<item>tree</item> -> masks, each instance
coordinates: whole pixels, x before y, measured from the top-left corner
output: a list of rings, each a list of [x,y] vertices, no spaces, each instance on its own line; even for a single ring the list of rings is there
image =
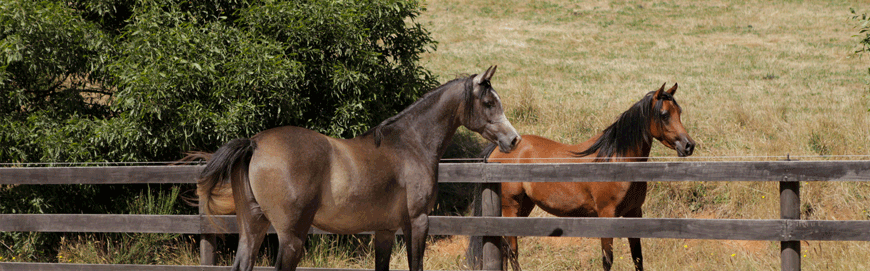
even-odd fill
[[[134,161],[170,161],[180,158],[186,150],[213,150],[232,138],[246,137],[268,128],[285,125],[303,126],[332,136],[351,137],[403,109],[436,83],[430,72],[418,64],[420,54],[435,48],[429,33],[413,20],[422,12],[417,1],[391,0],[338,1],[334,0],[270,1],[240,0],[9,0],[0,2],[0,146],[0,163]],[[122,211],[124,203],[102,204],[103,197],[141,194],[136,188],[108,186],[57,186],[0,189],[0,212],[101,212]]]
[[[429,33],[413,20],[421,10],[414,1],[211,1],[147,0],[32,1],[14,0],[0,3],[0,48],[5,56],[0,63],[0,111],[3,119],[0,143],[11,148],[0,149],[0,162],[150,161],[175,159],[186,150],[212,150],[229,139],[250,135],[267,128],[283,125],[303,126],[334,136],[349,137],[363,132],[370,126],[398,112],[435,83],[430,73],[417,64],[420,54],[435,47]]]

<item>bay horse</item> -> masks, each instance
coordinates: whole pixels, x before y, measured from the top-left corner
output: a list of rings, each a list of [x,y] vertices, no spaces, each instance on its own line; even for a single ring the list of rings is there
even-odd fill
[[[594,162],[642,162],[648,159],[653,139],[657,139],[669,148],[674,149],[680,157],[691,156],[696,144],[688,134],[680,120],[682,109],[673,97],[679,85],[675,84],[665,92],[665,83],[656,91],[650,92],[619,116],[617,120],[603,131],[585,142],[575,145],[567,145],[536,135],[523,135],[523,141],[510,153],[495,150],[494,145],[489,146],[482,152],[487,162],[514,163],[571,163]],[[642,217],[642,208],[647,190],[646,182],[511,182],[501,183],[502,217],[528,217],[536,205],[548,213],[561,217]],[[641,243],[639,238],[628,238],[635,270],[643,270]],[[601,238],[604,270],[610,270],[613,262],[612,246],[613,238]],[[517,237],[506,237],[511,256],[518,255]],[[514,269],[519,269],[518,263],[512,258]]]
[[[498,67],[492,66],[482,74],[450,81],[427,93],[406,109],[359,136],[349,139],[336,139],[305,128],[289,126],[268,129],[248,138],[231,140],[212,154],[195,152],[185,159],[205,158],[209,161],[199,176],[197,193],[208,215],[236,214],[241,237],[232,270],[252,270],[259,248],[270,224],[275,228],[279,241],[278,257],[274,267],[278,270],[295,270],[303,253],[303,245],[311,225],[331,233],[344,234],[374,231],[376,270],[389,270],[390,254],[397,230],[401,228],[405,237],[410,270],[422,270],[426,238],[429,226],[428,213],[433,209],[437,192],[438,163],[458,127],[464,126],[498,145],[501,151],[510,152],[521,139],[504,114],[500,99],[489,81]]]

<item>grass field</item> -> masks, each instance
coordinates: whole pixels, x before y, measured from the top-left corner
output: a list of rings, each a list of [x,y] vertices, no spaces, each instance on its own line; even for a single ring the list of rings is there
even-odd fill
[[[819,155],[870,155],[870,101],[867,83],[868,58],[853,53],[859,48],[856,25],[849,8],[865,13],[870,7],[855,6],[854,2],[830,1],[466,1],[429,0],[421,20],[439,42],[438,50],[424,57],[425,65],[444,81],[462,73],[479,73],[490,65],[500,65],[492,83],[502,96],[509,117],[521,134],[536,134],[567,143],[580,143],[610,125],[617,116],[646,93],[664,84],[680,83],[676,98],[684,110],[682,121],[698,144],[693,160],[709,161],[782,159],[786,154],[805,160],[845,158]],[[651,184],[644,210],[647,217],[674,218],[745,218],[768,219],[779,218],[778,191],[776,183],[695,183]],[[643,239],[645,266],[651,270],[779,270],[779,242],[663,239]],[[598,239],[584,238],[550,238],[520,237],[520,262],[525,270],[599,270],[601,265]],[[868,220],[870,183],[809,183],[802,184],[803,219]],[[803,242],[801,252],[804,270],[867,270],[870,266],[870,244],[861,242]],[[427,252],[426,269],[461,269],[465,238],[459,237],[433,242]],[[626,239],[616,239],[614,270],[633,270]],[[674,157],[675,152],[656,142],[651,156]],[[394,266],[406,268],[402,254],[395,255]],[[538,209],[532,216],[549,216]]]
[[[787,154],[803,160],[830,159],[867,159],[870,149],[870,99],[868,89],[868,57],[852,53],[858,49],[858,31],[849,8],[870,13],[870,6],[857,6],[851,1],[513,1],[427,0],[426,10],[419,19],[439,43],[436,51],[423,56],[424,65],[444,82],[462,74],[481,73],[490,65],[500,66],[492,82],[502,97],[509,118],[520,133],[541,135],[564,143],[579,143],[599,132],[647,92],[664,84],[680,83],[676,98],[684,110],[682,121],[698,145],[692,160],[708,161],[781,159]],[[682,183],[650,183],[644,216],[664,218],[735,218],[774,219],[779,217],[777,183]],[[779,246],[778,242],[663,239],[643,239],[645,266],[650,270],[779,270]],[[587,238],[552,238],[520,237],[520,262],[525,270],[600,270],[599,240]],[[870,183],[808,183],[802,183],[802,219],[870,220]],[[801,254],[804,270],[870,270],[870,242],[803,242]],[[367,239],[350,241],[363,249],[349,252],[333,247],[328,239],[313,239],[326,244],[307,254],[302,266],[373,268],[374,258]],[[432,238],[426,252],[425,269],[463,270],[466,237]],[[60,251],[64,262],[93,262],[87,258],[106,258],[103,251],[80,253],[97,240],[69,240]],[[198,264],[195,246],[181,241],[169,264]],[[633,270],[626,239],[616,239],[614,270]],[[652,154],[659,160],[674,160],[675,152],[655,142]],[[399,245],[393,256],[392,268],[407,268],[405,253]],[[221,262],[230,263],[232,255],[221,255]],[[537,209],[532,216],[549,216]]]

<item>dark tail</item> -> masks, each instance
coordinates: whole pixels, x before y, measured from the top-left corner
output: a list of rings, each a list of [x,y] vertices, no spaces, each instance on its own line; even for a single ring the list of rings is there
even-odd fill
[[[469,236],[469,243],[466,252],[466,263],[470,269],[477,270],[482,269],[482,250],[483,244],[481,236]],[[472,204],[472,215],[476,217],[482,216],[482,207],[480,198],[482,190],[481,183],[474,183],[474,194]],[[483,163],[487,163],[487,160],[491,154],[497,147],[497,145],[493,143],[489,143],[477,157],[483,158]]]
[[[197,192],[200,202],[204,207],[208,215],[217,215],[234,214],[236,209],[233,194],[233,187],[237,187],[242,184],[248,185],[248,170],[251,157],[256,145],[250,138],[232,140],[220,148],[213,154],[203,153],[195,153],[190,155],[197,155],[207,158],[208,162],[203,170],[200,174],[197,184]]]

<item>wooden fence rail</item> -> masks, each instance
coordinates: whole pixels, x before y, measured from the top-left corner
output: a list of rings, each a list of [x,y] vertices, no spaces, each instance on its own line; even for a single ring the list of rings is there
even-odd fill
[[[691,239],[753,240],[784,241],[812,240],[817,241],[870,241],[870,221],[796,220],[770,219],[692,219],[670,218],[541,218],[465,217],[431,216],[430,221],[430,235],[469,235],[526,236],[670,238]],[[166,233],[195,234],[225,234],[238,233],[234,216],[219,216],[218,221],[227,227],[223,228],[212,226],[199,215],[115,215],[93,214],[0,214],[0,231],[57,232]],[[331,234],[318,229],[311,229],[308,234]]]
[[[511,218],[489,217],[444,217],[434,216],[430,218],[430,235],[615,237],[750,240],[782,241],[782,270],[800,270],[800,260],[800,240],[844,241],[870,241],[870,221],[837,221],[799,220],[799,187],[801,181],[870,181],[870,161],[771,161],[766,162],[658,162],[634,163],[540,164],[520,164],[442,163],[439,167],[439,183],[473,183],[496,184],[502,182],[575,182],[630,181],[660,182],[673,181],[775,181],[780,183],[782,219],[682,219],[660,218]],[[213,226],[204,215],[121,215],[99,214],[0,214],[0,231],[71,232],[130,232],[200,234],[205,237],[217,234],[237,232],[233,216],[219,216],[216,220],[221,227]],[[192,183],[203,166],[117,166],[113,167],[70,167],[0,168],[0,184],[11,185]],[[227,267],[194,266],[88,265],[32,263],[0,263],[0,270],[222,270]],[[208,242],[203,242],[203,259],[209,259],[210,248]],[[485,261],[494,262],[501,257],[496,253],[484,256]],[[312,229],[312,234],[326,234],[322,230]],[[488,196],[497,199],[497,191],[493,190]],[[320,271],[332,269],[299,269]],[[491,205],[499,204],[493,199]]]

